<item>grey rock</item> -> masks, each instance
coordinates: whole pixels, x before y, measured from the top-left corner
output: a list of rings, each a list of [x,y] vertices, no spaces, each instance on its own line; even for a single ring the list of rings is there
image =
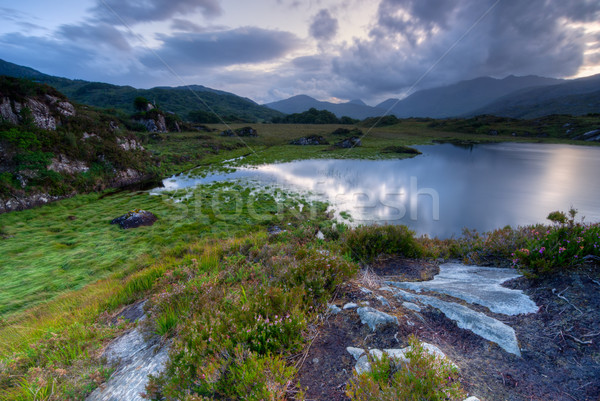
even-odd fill
[[[388,314],[377,310],[371,307],[362,307],[357,309],[357,313],[361,319],[361,324],[366,324],[370,327],[372,331],[375,331],[378,327],[390,324],[394,324],[398,325],[398,321],[397,317]]]
[[[447,263],[440,266],[440,272],[432,281],[416,282],[385,282],[390,286],[417,291],[426,290],[446,294],[464,300],[469,303],[476,304],[489,308],[492,312],[510,315],[533,313],[538,311],[537,305],[526,295],[521,291],[502,287],[501,283],[522,276],[513,269],[505,269],[489,267],[471,266],[455,263]]]
[[[379,294],[376,298],[382,305],[383,306],[389,306],[389,303],[386,298],[380,295]]]
[[[383,357],[383,353],[381,350],[377,349],[372,349],[368,351],[370,352],[369,353],[374,360],[379,360]]]
[[[353,357],[357,362],[364,353],[365,355],[365,351],[363,349],[359,348],[351,347],[347,347],[346,349]]]
[[[411,346],[400,349],[383,349],[385,350],[373,349],[369,350],[370,359],[367,354],[363,349],[351,347],[347,347],[347,351],[352,355],[357,362],[355,365],[355,369],[358,374],[370,371],[371,367],[370,360],[379,360],[386,354],[390,358],[394,360],[398,366],[409,361],[408,357],[405,355],[411,350]],[[441,359],[448,360],[446,356],[437,346],[426,343],[421,343],[426,352]],[[452,363],[453,366],[457,366]]]
[[[467,398],[463,401],[480,401],[479,398],[478,398],[474,396],[471,396]]]
[[[361,374],[365,372],[369,372],[371,369],[371,364],[370,364],[368,356],[366,354],[361,356],[355,365],[355,369],[358,374]]]
[[[117,143],[121,149],[128,151],[135,150],[144,150],[144,149],[140,143],[134,138],[117,138]]]
[[[421,312],[421,308],[416,304],[411,302],[406,302],[406,301],[402,303],[402,306],[410,310],[412,310],[416,312]]]
[[[19,123],[19,117],[17,113],[13,109],[11,100],[7,97],[4,97],[0,103],[0,117],[5,120],[15,125]]]
[[[355,303],[346,303],[343,307],[344,310],[353,309],[357,308],[359,306]]]
[[[77,160],[70,160],[66,155],[60,154],[51,160],[50,166],[48,166],[48,170],[54,171],[56,172],[69,174],[73,175],[78,173],[85,172],[89,170],[89,168],[85,162]]]
[[[144,391],[150,374],[157,375],[163,370],[168,359],[168,346],[161,347],[157,341],[146,343],[140,330],[136,328],[113,341],[107,348],[104,355],[109,363],[116,364],[117,368],[108,381],[95,390],[87,397],[86,401],[118,401],[122,400],[135,401],[144,401],[140,394]]]
[[[372,291],[366,288],[362,287],[360,287],[360,291],[363,293],[369,295],[367,294],[372,294]]]
[[[333,314],[337,314],[341,312],[341,310],[338,306],[334,305],[329,305],[328,310]]]

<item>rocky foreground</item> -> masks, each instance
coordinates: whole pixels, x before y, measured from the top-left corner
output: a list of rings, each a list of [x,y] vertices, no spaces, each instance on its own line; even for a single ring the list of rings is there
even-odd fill
[[[592,271],[535,281],[524,278],[511,269],[462,265],[458,263],[439,264],[416,260],[390,259],[363,272],[358,279],[343,285],[318,326],[313,326],[310,345],[303,357],[299,373],[299,386],[309,400],[347,400],[346,387],[353,374],[369,371],[371,361],[386,355],[401,362],[409,348],[405,338],[414,333],[427,351],[448,360],[460,370],[462,383],[468,392],[469,400],[596,400],[600,390],[600,368],[598,339],[600,335],[600,299],[597,295],[600,281]],[[166,361],[168,346],[159,344],[154,340],[144,342],[140,330],[136,328],[113,342],[104,353],[117,364],[117,370],[109,381],[90,396],[88,400],[142,399],[146,374],[158,372]],[[141,307],[136,305],[138,312],[131,315],[135,318],[142,317]]]

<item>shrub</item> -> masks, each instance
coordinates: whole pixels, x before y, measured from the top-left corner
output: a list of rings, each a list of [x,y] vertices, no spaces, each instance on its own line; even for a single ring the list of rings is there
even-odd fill
[[[400,401],[425,400],[432,401],[455,400],[461,400],[466,396],[458,380],[458,370],[449,362],[441,359],[425,350],[420,342],[413,335],[409,340],[411,348],[406,354],[408,362],[398,363],[385,355],[381,359],[371,362],[371,371],[356,375],[349,383],[347,393],[352,401],[390,401],[395,400]]]
[[[233,365],[230,369],[230,373],[222,390],[225,396],[231,399],[256,400],[268,400],[272,401],[283,400],[286,390],[291,378],[295,375],[296,371],[294,367],[288,367],[283,359],[277,356],[261,356],[254,353],[247,355],[240,348],[236,348],[236,356]]]
[[[563,269],[573,268],[583,263],[586,256],[600,257],[600,223],[593,224],[575,223],[576,210],[570,209],[568,219],[566,214],[562,212],[553,212],[549,214],[548,219],[554,222],[555,226],[545,227],[541,226],[528,228],[530,232],[530,238],[525,245],[514,251],[512,255],[514,265],[523,269],[525,274],[532,276],[551,273]]]
[[[382,254],[399,255],[407,257],[420,257],[423,252],[422,246],[415,240],[414,231],[410,230],[404,225],[384,225],[382,226],[362,226],[347,232],[345,236],[345,242],[353,257],[359,260],[367,262],[373,260]]]

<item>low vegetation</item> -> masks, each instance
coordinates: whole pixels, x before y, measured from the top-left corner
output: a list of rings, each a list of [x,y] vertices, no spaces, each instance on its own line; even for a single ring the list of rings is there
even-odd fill
[[[318,110],[314,108],[311,108],[303,113],[295,113],[280,117],[276,117],[272,119],[272,123],[287,124],[355,124],[360,121],[346,116],[339,118],[332,112],[325,110]]]
[[[347,394],[352,401],[401,401],[422,400],[437,401],[454,400],[459,401],[464,399],[466,395],[458,380],[459,376],[458,369],[448,361],[427,352],[415,336],[410,336],[409,341],[410,349],[406,354],[407,361],[403,362],[392,359],[385,354],[379,359],[371,360],[371,371],[355,374],[348,384]]]

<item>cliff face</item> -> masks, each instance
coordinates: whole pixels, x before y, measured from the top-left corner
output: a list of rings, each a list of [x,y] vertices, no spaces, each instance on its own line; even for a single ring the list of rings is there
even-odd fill
[[[128,185],[152,178],[151,170],[154,163],[135,135],[123,128],[124,124],[118,117],[71,102],[53,88],[31,82],[0,76],[0,213],[25,209],[81,193]]]
[[[0,104],[0,116],[5,120],[15,125],[21,124],[30,117],[34,125],[41,129],[52,130],[56,130],[57,124],[57,115],[68,117],[76,114],[75,108],[70,102],[62,101],[57,97],[49,95],[45,95],[42,99],[37,99],[28,97],[22,102],[17,101],[7,97],[2,98]]]

